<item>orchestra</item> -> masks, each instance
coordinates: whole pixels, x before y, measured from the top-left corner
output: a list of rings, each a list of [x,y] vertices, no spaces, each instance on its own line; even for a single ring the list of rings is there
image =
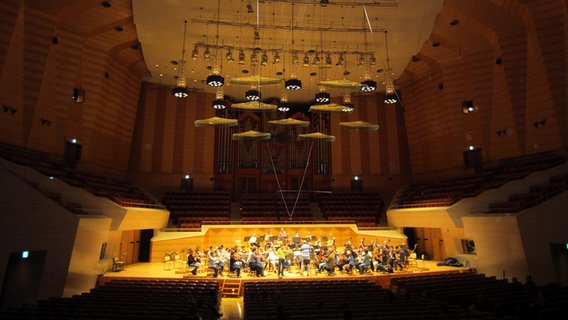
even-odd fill
[[[248,272],[262,278],[268,273],[273,272],[280,278],[291,272],[291,267],[296,266],[299,274],[310,276],[311,266],[317,274],[335,275],[336,271],[345,274],[353,275],[353,270],[358,270],[360,274],[379,272],[380,273],[391,273],[397,270],[402,270],[407,264],[408,257],[413,253],[416,247],[410,252],[406,243],[391,247],[389,239],[378,245],[376,241],[367,244],[363,237],[358,245],[354,246],[349,238],[342,248],[336,246],[336,238],[331,234],[327,237],[319,237],[313,236],[308,232],[303,238],[297,232],[292,238],[288,238],[286,232],[282,227],[277,236],[273,236],[269,230],[266,235],[257,238],[255,233],[245,239],[249,244],[225,249],[224,245],[212,246],[203,253],[199,248],[188,251],[188,258],[187,262],[193,275],[196,275],[198,268],[202,265],[201,261],[207,261],[206,266],[213,271],[213,276],[222,275],[227,265],[229,272],[241,278],[241,271]]]

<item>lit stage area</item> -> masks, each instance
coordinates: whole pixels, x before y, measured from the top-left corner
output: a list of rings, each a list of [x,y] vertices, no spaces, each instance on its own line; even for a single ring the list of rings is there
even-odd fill
[[[452,272],[466,272],[471,270],[467,267],[438,266],[439,261],[425,260],[416,260],[416,262],[405,268],[401,271],[395,269],[393,273],[367,272],[361,276],[357,270],[349,274],[336,271],[334,275],[329,276],[326,272],[320,273],[316,273],[312,265],[311,276],[301,275],[297,266],[291,266],[283,278],[278,278],[276,270],[265,269],[265,277],[257,277],[254,273],[242,272],[241,278],[237,278],[235,274],[226,271],[221,275],[216,278],[208,274],[207,267],[203,265],[195,276],[191,274],[187,268],[174,269],[164,268],[164,263],[151,262],[145,263],[138,263],[125,266],[124,270],[115,272],[109,271],[100,277],[99,285],[114,278],[133,278],[137,279],[146,278],[169,279],[214,280],[222,283],[227,280],[244,282],[251,281],[279,281],[312,280],[316,281],[321,280],[335,279],[340,280],[359,279],[367,279],[379,284],[385,288],[389,288],[390,280],[397,277],[424,275]]]
[[[272,246],[297,241],[299,235],[301,241],[308,240],[311,246],[325,246],[328,241],[334,240],[336,251],[343,251],[347,244],[356,249],[362,243],[380,245],[387,243],[393,248],[406,243],[407,237],[396,229],[388,228],[369,230],[361,230],[354,224],[260,224],[248,225],[237,224],[233,225],[204,225],[199,232],[187,232],[177,229],[162,231],[151,239],[151,247],[150,262],[137,263],[124,266],[123,270],[106,272],[101,278],[99,283],[115,277],[138,278],[204,279],[220,281],[222,285],[228,280],[233,283],[252,281],[278,281],[344,279],[368,279],[388,289],[392,277],[446,272],[467,271],[468,267],[438,266],[439,261],[423,260],[418,254],[416,259],[411,258],[402,270],[395,270],[391,273],[385,273],[368,271],[362,275],[356,269],[350,274],[337,271],[331,276],[326,272],[316,273],[317,269],[312,263],[310,276],[300,274],[299,267],[293,262],[283,278],[278,278],[276,266],[267,263],[264,277],[258,277],[252,272],[243,271],[240,278],[229,272],[227,266],[223,274],[216,278],[212,277],[212,271],[207,269],[207,259],[203,256],[201,267],[196,275],[191,274],[186,258],[189,249],[199,249],[202,253],[211,246],[229,248],[236,247],[248,250],[251,246],[248,241],[253,236],[258,238],[258,245],[264,247],[270,234]],[[278,236],[283,230],[287,235],[284,240]]]

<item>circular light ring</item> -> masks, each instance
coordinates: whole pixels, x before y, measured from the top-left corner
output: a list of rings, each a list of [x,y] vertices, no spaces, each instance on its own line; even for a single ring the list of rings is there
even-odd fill
[[[253,101],[259,101],[261,96],[259,91],[255,89],[247,90],[245,95],[248,100]]]
[[[246,101],[248,102],[239,103],[235,103],[231,104],[231,109],[241,110],[256,111],[272,111],[277,109],[277,105],[264,103],[261,101]]]
[[[301,80],[297,79],[289,79],[285,81],[285,85],[286,89],[293,91],[296,91],[301,89],[302,88],[302,84]]]
[[[262,85],[277,84],[281,82],[281,79],[278,78],[262,77],[258,75],[252,75],[254,76],[244,77],[232,78],[230,81],[231,84],[235,84],[256,85]]]
[[[320,132],[316,132],[312,133],[304,134],[299,134],[298,137],[301,140],[316,140],[328,142],[332,142],[335,140],[335,136],[324,134]]]
[[[377,87],[377,83],[375,81],[371,80],[366,80],[362,82],[361,83],[361,90],[365,92],[370,92],[375,91]]]
[[[358,89],[362,86],[360,82],[356,82],[345,79],[340,79],[342,80],[334,80],[320,81],[317,85],[331,88],[348,89]]]
[[[215,109],[221,110],[226,108],[225,101],[221,99],[217,99],[212,102],[212,107]]]
[[[223,86],[224,82],[224,78],[221,75],[215,74],[208,76],[206,81],[209,86],[215,87],[219,87]]]
[[[185,98],[189,96],[189,89],[186,87],[174,87],[172,91],[172,94],[176,97],[181,98]]]
[[[253,139],[264,140],[268,140],[272,137],[270,133],[263,132],[259,132],[254,130],[250,130],[245,132],[237,133],[232,134],[232,140],[240,140]]]
[[[345,112],[350,113],[348,112],[353,112],[354,110],[354,104],[350,103],[344,103],[342,104],[343,108],[342,111]]]
[[[330,94],[327,92],[318,92],[315,97],[316,102],[319,103],[326,103],[330,101]]]
[[[292,118],[287,118],[285,119],[272,120],[268,121],[269,125],[273,125],[278,126],[278,125],[285,126],[307,127],[308,127],[310,123],[309,121],[305,121]]]
[[[197,120],[193,123],[196,125],[194,126],[199,128],[203,127],[222,126],[226,126],[230,127],[237,126],[238,124],[238,120],[236,119],[231,119],[216,117],[212,117],[212,118]]]
[[[339,112],[343,112],[344,107],[345,106],[334,103],[329,103],[331,104],[318,104],[310,106],[309,110],[307,111],[312,112],[330,113]]]
[[[373,131],[378,130],[379,126],[379,125],[375,124],[373,124],[363,121],[353,121],[351,122],[339,122],[339,126],[344,128],[358,130],[366,130]]]

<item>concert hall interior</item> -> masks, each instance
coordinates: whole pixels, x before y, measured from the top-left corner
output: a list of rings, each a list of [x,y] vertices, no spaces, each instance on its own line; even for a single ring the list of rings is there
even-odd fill
[[[568,309],[568,160],[568,2],[563,0],[534,1],[520,0],[228,0],[206,1],[104,0],[61,0],[39,1],[2,0],[0,6],[0,319],[111,319],[115,318],[198,319],[239,319],[425,319],[548,319]]]

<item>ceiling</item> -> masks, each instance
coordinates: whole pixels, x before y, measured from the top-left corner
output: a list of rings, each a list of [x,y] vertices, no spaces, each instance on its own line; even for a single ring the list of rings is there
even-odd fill
[[[365,81],[365,74],[379,84],[379,91],[384,90],[382,83],[390,75],[394,80],[401,74],[430,34],[444,0],[387,0],[380,2],[372,0],[335,1],[305,0],[288,1],[282,0],[214,0],[210,1],[154,0],[132,0],[134,21],[145,61],[150,72],[145,81],[174,86],[181,72],[184,35],[184,21],[187,20],[185,43],[184,75],[190,88],[196,91],[215,93],[216,89],[207,85],[205,80],[217,64],[221,74],[225,78],[224,95],[239,101],[245,100],[245,91],[251,88],[252,84],[233,84],[231,79],[253,76],[283,79],[279,84],[262,84],[258,87],[263,99],[274,97],[279,98],[282,92],[286,92],[290,102],[310,102],[321,88],[317,84],[323,80],[349,80],[355,82]],[[294,72],[302,82],[303,88],[297,91],[285,91],[283,81],[289,78]],[[260,62],[264,53],[268,55],[268,63],[264,66],[259,63],[255,66],[250,65],[251,54],[256,51]],[[325,87],[332,96],[341,96],[346,89]],[[240,49],[245,55],[245,64],[238,64],[238,58]],[[230,64],[225,58],[230,49],[235,61]],[[310,66],[303,67],[303,59],[307,52]],[[338,59],[342,53],[345,60],[344,66],[338,65]],[[331,66],[326,66],[324,62],[328,54],[332,60]],[[293,52],[298,56],[299,64],[292,64]],[[200,53],[196,59],[191,58],[194,48]],[[320,57],[320,64],[312,64],[316,55]],[[204,59],[204,53],[208,47],[210,59]],[[280,57],[280,63],[273,63],[276,54]],[[377,64],[371,64],[371,55],[375,58]],[[363,56],[363,66],[357,65]]]

